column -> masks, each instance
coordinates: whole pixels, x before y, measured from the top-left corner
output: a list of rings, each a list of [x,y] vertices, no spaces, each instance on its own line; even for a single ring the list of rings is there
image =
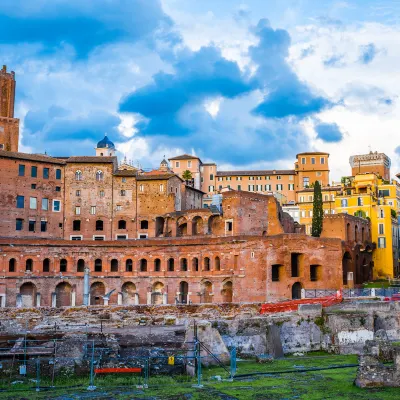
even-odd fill
[[[22,299],[22,295],[21,294],[17,294],[16,297],[16,306],[17,308],[21,308],[23,305]]]
[[[83,305],[88,306],[90,305],[90,295],[89,278],[90,280],[89,274],[90,270],[86,267],[84,271],[84,279],[83,298]]]
[[[41,295],[40,293],[36,293],[36,306],[39,307],[41,306]]]
[[[134,303],[135,305],[139,305],[139,295],[140,294],[136,293],[134,295]]]
[[[167,293],[163,293],[163,304],[166,304],[164,305],[168,304],[168,295]]]
[[[71,306],[74,307],[75,307],[76,303],[76,291],[72,291],[71,294]]]
[[[190,298],[191,292],[188,292],[187,295],[187,304],[190,304]]]
[[[119,291],[117,299],[117,303],[118,305],[122,305],[122,293],[120,292]]]
[[[147,292],[147,304],[150,305],[151,305],[151,297],[152,293],[151,292]]]
[[[301,290],[301,299],[304,299],[306,297],[305,294],[305,290],[303,287]]]
[[[1,297],[1,302],[0,307],[2,308],[6,307],[6,294],[3,294]]]
[[[51,307],[55,308],[56,306],[56,301],[57,299],[56,294],[57,293],[53,292],[51,294]]]

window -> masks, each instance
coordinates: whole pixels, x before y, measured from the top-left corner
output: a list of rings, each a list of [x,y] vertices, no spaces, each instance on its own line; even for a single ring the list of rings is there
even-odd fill
[[[104,177],[104,173],[103,172],[99,170],[99,171],[96,172],[96,181],[103,181]]]
[[[147,239],[148,235],[149,234],[140,234],[138,235],[139,239]]]
[[[49,168],[43,168],[43,179],[49,179]]]
[[[17,197],[16,206],[18,208],[24,208],[24,196],[22,196],[18,195]]]
[[[174,260],[175,259],[172,258],[168,259],[168,271],[174,271]]]
[[[126,196],[126,191],[125,190],[121,190],[120,192],[120,196]]]
[[[180,167],[180,162],[178,161],[175,162],[175,167],[178,168]]]
[[[318,279],[318,278],[320,266],[318,265],[310,265],[310,280],[314,282],[319,280]]]
[[[16,262],[17,261],[13,258],[9,260],[9,272],[15,272]]]
[[[363,204],[363,198],[362,197],[358,197],[358,198],[357,202],[358,206],[362,206]]]
[[[36,221],[34,220],[29,220],[29,224],[28,228],[29,232],[35,232],[35,227]]]
[[[116,205],[116,211],[121,211],[122,210],[122,206],[120,205]]]
[[[210,180],[214,180],[214,175],[212,174],[210,174]]]
[[[33,269],[33,260],[31,259],[27,259],[26,262],[26,271],[32,271]]]
[[[60,262],[60,272],[67,272],[67,260],[65,259],[61,259]]]
[[[96,206],[91,206],[90,213],[91,215],[95,215],[96,213]]]
[[[341,207],[347,207],[348,205],[347,199],[342,199],[341,202]]]
[[[118,272],[118,260],[116,259],[112,259],[110,265],[110,271],[113,272]]]
[[[257,176],[256,179],[257,180],[261,180],[263,178],[261,176]]]
[[[256,191],[262,191],[262,185],[255,185],[256,187]]]
[[[101,272],[102,270],[102,260],[100,259],[96,259],[95,262],[95,272]]]
[[[288,189],[290,190],[294,190],[294,184],[288,184]]]
[[[37,198],[35,197],[30,197],[30,209],[37,209]]]
[[[42,206],[41,204],[42,210],[43,210],[47,211],[49,207],[49,199],[47,198],[42,198]]]
[[[325,164],[325,158],[323,157],[320,158],[320,163],[323,164]]]
[[[23,219],[18,218],[17,220],[16,218],[16,230],[19,231],[23,230]]]
[[[236,177],[237,182],[238,181],[241,181],[242,179],[242,177]]]
[[[198,258],[196,257],[192,259],[192,270],[194,271],[198,271],[199,269],[199,267]]]
[[[56,212],[60,212],[61,210],[61,201],[59,200],[53,200],[53,211]]]
[[[116,240],[124,240],[128,239],[128,235],[124,234],[122,235],[116,235]]]
[[[99,194],[100,194],[100,197],[104,197],[105,193],[104,190],[101,190]]]
[[[97,220],[95,226],[96,231],[103,231],[103,221],[101,220]]]
[[[221,190],[223,186],[221,184],[220,186],[219,184],[218,189]]]
[[[302,255],[298,253],[291,253],[291,276],[294,277],[299,277],[300,271],[300,265],[301,257]]]
[[[276,264],[277,265],[272,265],[271,271],[272,273],[272,279],[270,279],[274,282],[280,281],[280,270],[282,270],[282,265]]]
[[[281,180],[282,177],[279,175],[277,175],[277,180]]]
[[[266,180],[270,180],[272,178],[270,176],[266,176],[265,178]]]
[[[126,269],[125,267],[126,272],[132,272],[133,268],[133,264],[132,259],[127,259],[125,265],[126,263]]]
[[[293,180],[293,175],[289,175],[288,177],[289,181],[293,181],[294,179]]]
[[[218,177],[218,181],[223,181],[223,177]]]
[[[379,224],[378,226],[380,236],[381,235],[385,234],[384,233],[384,224]]]
[[[237,188],[238,191],[241,191],[241,185],[238,185]]]
[[[19,176],[25,176],[25,165],[19,164],[18,173]]]
[[[73,223],[73,231],[80,231],[81,229],[81,221],[79,220],[74,220]]]
[[[321,171],[317,171],[316,174],[316,176],[320,177],[321,175],[322,177],[322,172]]]
[[[255,185],[248,185],[248,191],[254,191],[255,189]]]
[[[188,263],[186,258],[182,258],[180,261],[180,270],[183,271],[188,271]]]
[[[249,179],[250,180],[254,180],[254,176],[250,176]]]
[[[386,238],[384,237],[379,237],[378,240],[378,248],[386,248]]]
[[[329,201],[329,196],[328,195],[324,195],[324,201]]]
[[[60,192],[61,191],[61,187],[60,186],[56,186],[55,189],[56,192]]]
[[[126,178],[124,176],[122,179],[123,184],[124,183],[126,183]]]
[[[277,184],[276,186],[276,190],[280,191],[283,190],[283,184]]]
[[[390,196],[390,190],[379,190],[378,193],[378,197],[385,197]]]
[[[226,221],[225,224],[225,231],[228,232],[232,232],[233,228],[233,221]]]
[[[118,229],[126,229],[126,221],[124,220],[119,220],[118,223]]]
[[[382,209],[380,209],[380,218],[384,218],[384,210]]]
[[[140,223],[140,228],[143,229],[148,229],[148,221],[146,220],[142,220]]]
[[[71,235],[70,238],[70,240],[77,241],[78,241],[82,240],[82,236],[80,234],[79,236],[77,235],[73,236],[75,235]]]
[[[46,232],[47,230],[47,220],[41,220],[41,232]]]
[[[188,168],[191,168],[191,161],[189,161],[191,160],[187,161],[187,164]]]
[[[154,271],[156,272],[160,272],[161,270],[161,260],[157,258],[157,259],[154,260]]]
[[[76,196],[79,197],[81,196],[81,191],[80,190],[76,190]]]
[[[303,187],[305,188],[309,186],[309,177],[303,177]]]
[[[36,189],[37,185],[35,184],[31,184],[31,189]]]
[[[315,164],[315,159],[313,156],[311,159],[311,164]]]
[[[210,192],[214,192],[214,187],[215,186],[211,185],[208,187],[208,191]]]
[[[82,172],[79,170],[75,172],[75,180],[77,181],[81,181],[82,179]]]
[[[217,257],[215,257],[214,269],[217,271],[220,271],[220,267],[221,267],[220,263],[220,259],[217,255]]]
[[[312,217],[313,215],[313,210],[309,210],[309,217]]]
[[[31,166],[31,177],[37,177],[37,167],[35,166]]]
[[[84,272],[85,266],[85,261],[83,259],[79,259],[77,263],[77,272]]]
[[[147,260],[145,259],[141,259],[140,262],[140,272],[147,272]]]
[[[62,175],[61,173],[61,169],[56,169],[56,171],[55,176],[57,180],[60,180]]]
[[[210,261],[209,257],[205,257],[204,260],[204,271],[210,271]]]
[[[140,185],[139,186],[139,190],[140,192],[144,192],[144,185],[142,184]]]
[[[267,184],[266,186],[265,184],[265,191],[271,191],[272,189],[272,185],[271,184]]]
[[[311,195],[309,196],[308,197],[308,201],[311,202],[313,201],[313,196]]]
[[[307,158],[303,157],[301,159],[301,164],[306,164],[306,159]]]
[[[161,184],[159,186],[159,191],[162,192],[164,191],[164,186],[165,185]]]

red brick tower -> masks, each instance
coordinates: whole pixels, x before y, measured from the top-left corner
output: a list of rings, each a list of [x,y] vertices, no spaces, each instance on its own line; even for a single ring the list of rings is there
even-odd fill
[[[14,118],[15,86],[16,88],[15,74],[14,72],[8,73],[5,64],[0,71],[0,150],[18,152],[19,130],[19,119]]]

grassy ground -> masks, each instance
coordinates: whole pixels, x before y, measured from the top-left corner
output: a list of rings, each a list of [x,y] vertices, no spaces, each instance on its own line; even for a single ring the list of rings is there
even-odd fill
[[[363,284],[363,288],[387,288],[391,285],[390,284],[388,280],[379,280],[375,281],[366,283]]]
[[[211,400],[232,400],[236,399],[251,400],[305,399],[309,400],[330,399],[350,399],[354,400],[363,399],[399,399],[400,389],[389,388],[381,389],[360,389],[352,385],[356,375],[356,367],[304,372],[297,372],[306,369],[331,367],[357,363],[357,356],[328,356],[318,353],[312,356],[293,357],[275,361],[270,364],[259,364],[252,360],[237,361],[237,378],[232,382],[223,379],[228,377],[226,372],[220,367],[203,368],[202,388],[192,388],[196,380],[186,375],[174,376],[158,376],[150,377],[149,389],[137,389],[136,386],[141,378],[117,376],[96,377],[95,384],[97,388],[95,392],[90,392],[86,390],[89,381],[88,376],[77,378],[64,378],[56,377],[56,389],[34,392],[35,382],[9,385],[9,381],[3,383],[8,386],[1,386],[5,391],[0,391],[0,398],[9,400],[26,399],[55,399],[59,400],[80,399],[132,399]],[[267,375],[242,378],[238,375],[259,372]],[[223,381],[217,381],[214,377],[220,375]],[[46,386],[50,383],[43,380],[40,385]]]

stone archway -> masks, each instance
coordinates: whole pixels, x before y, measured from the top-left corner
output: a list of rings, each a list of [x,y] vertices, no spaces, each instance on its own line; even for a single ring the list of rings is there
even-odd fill
[[[211,282],[209,281],[204,281],[202,285],[202,295],[201,302],[208,303],[212,303],[213,291],[213,286]]]
[[[95,282],[91,285],[90,292],[90,305],[104,305],[104,300],[102,296],[106,295],[105,294],[105,287],[104,283],[100,282]]]
[[[231,281],[228,281],[223,284],[223,288],[221,292],[222,297],[222,301],[225,303],[231,303],[233,299],[233,285]]]
[[[27,282],[23,284],[22,284],[19,291],[22,301],[22,307],[27,308],[35,307],[36,305],[36,300],[37,290],[36,286],[32,283],[31,282]]]
[[[72,302],[72,287],[69,283],[65,282],[62,282],[57,285],[55,289],[56,297],[56,307],[67,307],[71,306]]]
[[[178,219],[177,224],[177,236],[186,236],[188,233],[188,226],[186,218],[182,217]]]
[[[136,290],[136,286],[134,283],[130,282],[125,282],[122,286],[122,304],[125,305],[134,305],[137,293]]]
[[[204,223],[203,219],[199,216],[195,216],[192,220],[192,234],[195,235],[200,235],[204,234]]]
[[[301,292],[302,286],[300,282],[295,282],[292,287],[292,299],[294,300],[298,299],[301,299]]]
[[[163,304],[163,296],[164,284],[161,282],[155,282],[153,285],[152,289],[151,298],[151,303],[155,305]]]

